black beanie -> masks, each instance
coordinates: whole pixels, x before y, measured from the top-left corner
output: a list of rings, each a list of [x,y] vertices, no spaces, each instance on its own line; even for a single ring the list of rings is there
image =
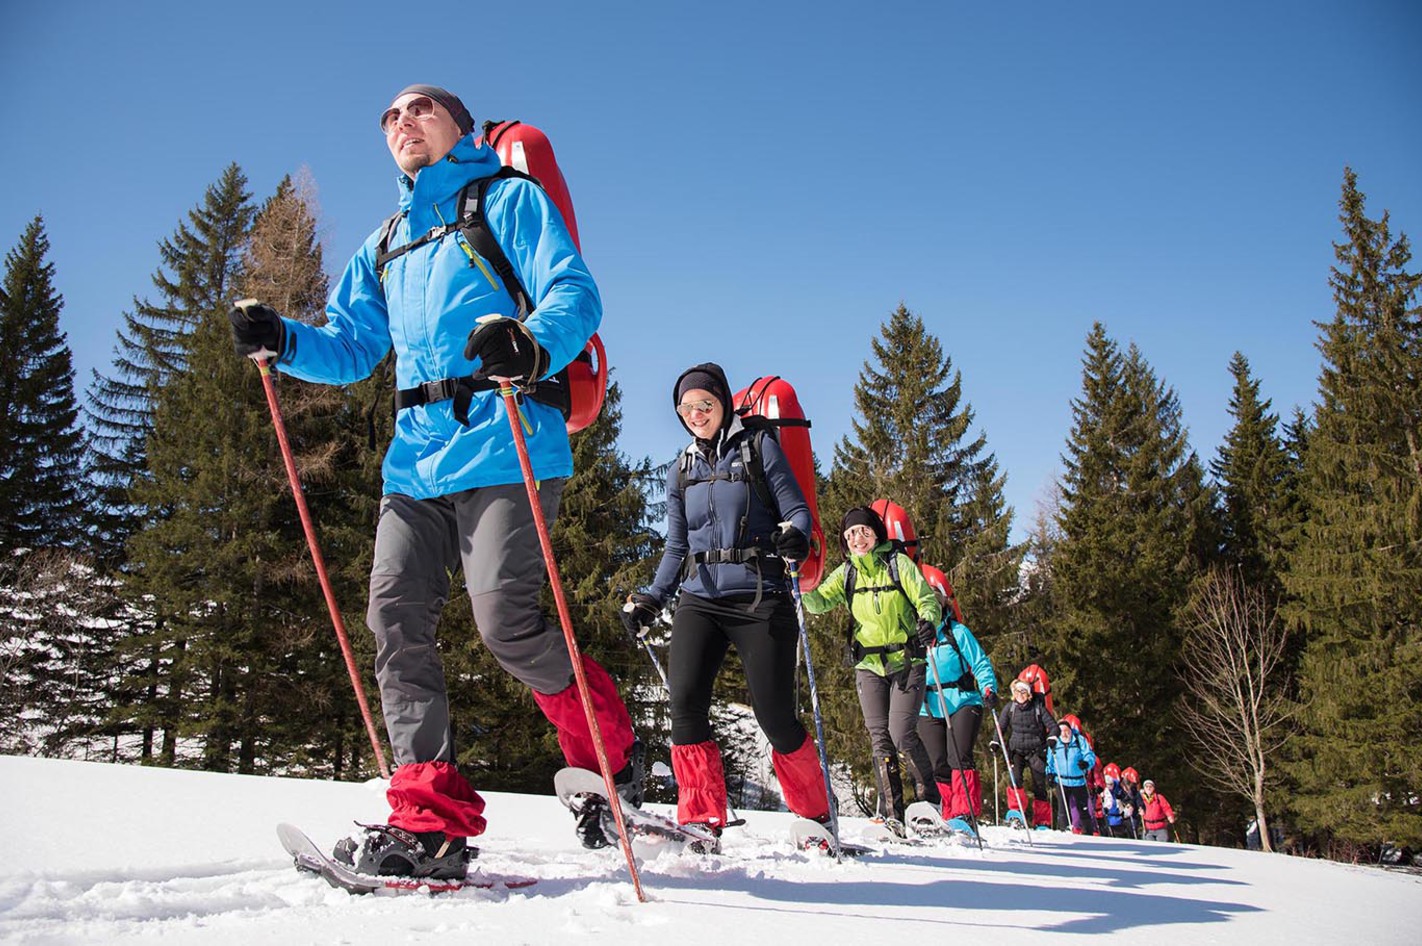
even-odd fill
[[[673,389],[673,405],[678,407],[684,392],[697,389],[706,390],[716,398],[723,410],[722,429],[729,425],[733,415],[731,391],[723,370],[717,363],[704,363],[689,368],[678,377]],[[690,431],[685,419],[678,416],[684,428]]]
[[[887,541],[887,531],[882,519],[871,507],[853,507],[845,514],[840,524],[839,535],[842,552],[848,553],[848,546],[844,539],[844,533],[850,528],[857,525],[864,525],[870,527],[875,534],[876,546]]]
[[[442,106],[453,118],[462,135],[469,134],[473,128],[473,118],[458,96],[438,86],[419,84],[414,84],[407,87],[395,96],[395,100],[407,94],[421,94],[427,96]]]

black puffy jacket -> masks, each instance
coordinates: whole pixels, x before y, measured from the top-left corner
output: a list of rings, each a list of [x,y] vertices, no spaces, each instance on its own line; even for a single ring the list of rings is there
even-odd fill
[[[1007,737],[1009,750],[1030,754],[1046,748],[1047,738],[1056,730],[1056,724],[1046,709],[1040,696],[1034,694],[1026,703],[1019,703],[1013,698],[999,714],[999,724]]]

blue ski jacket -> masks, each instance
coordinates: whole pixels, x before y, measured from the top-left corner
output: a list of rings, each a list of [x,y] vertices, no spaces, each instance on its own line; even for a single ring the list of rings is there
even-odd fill
[[[926,682],[924,703],[919,714],[943,719],[943,704],[946,703],[949,716],[965,706],[983,706],[982,692],[990,688],[996,693],[998,685],[990,660],[969,628],[948,616],[939,627],[936,646],[930,651]],[[957,650],[947,642],[949,632],[957,646]],[[943,700],[939,701],[940,683]],[[975,680],[968,679],[969,673]]]
[[[479,365],[462,354],[476,319],[487,314],[515,315],[515,303],[492,269],[456,229],[387,263],[382,279],[376,275],[377,228],[350,261],[326,302],[326,323],[318,326],[284,318],[287,344],[277,366],[287,373],[311,382],[346,384],[368,377],[388,351],[395,350],[397,387],[404,389],[429,381],[469,376]],[[602,308],[598,290],[555,205],[538,185],[522,179],[501,179],[488,186],[484,208],[486,224],[526,288],[534,308],[524,322],[549,359],[548,375],[556,373],[581,352],[601,321]],[[474,393],[467,427],[454,418],[452,399],[401,409],[383,464],[384,491],[424,499],[478,487],[522,482],[522,476],[503,401],[495,390]],[[499,156],[471,135],[461,138],[445,158],[420,170],[414,179],[400,174],[400,218],[388,243],[393,249],[459,218],[458,196],[467,184],[498,172]],[[530,459],[536,479],[570,476],[573,461],[563,418],[556,408],[521,398]]]
[[[805,535],[811,534],[810,511],[789,463],[774,436],[760,438],[760,453],[767,487],[779,509],[770,509],[762,502],[744,468],[741,439],[755,437],[755,431],[747,430],[736,415],[705,452],[694,440],[670,466],[666,492],[667,532],[663,555],[653,581],[645,592],[664,604],[677,587],[700,598],[717,598],[731,595],[787,592],[788,584],[778,559],[761,558],[759,578],[755,564],[725,563],[697,565],[683,581],[684,563],[689,555],[720,549],[756,548],[774,554],[773,537],[780,521],[789,521]]]
[[[1046,772],[1050,775],[1054,775],[1061,784],[1070,787],[1081,787],[1086,785],[1089,772],[1096,765],[1096,756],[1084,737],[1077,730],[1072,730],[1072,737],[1064,742],[1059,741],[1054,745],[1049,745],[1046,761]],[[1085,762],[1085,770],[1080,766],[1080,762]]]
[[[1107,788],[1102,792],[1102,809],[1108,824],[1112,826],[1119,826],[1125,822],[1124,808],[1132,803],[1130,794],[1122,785],[1120,781],[1107,778]]]

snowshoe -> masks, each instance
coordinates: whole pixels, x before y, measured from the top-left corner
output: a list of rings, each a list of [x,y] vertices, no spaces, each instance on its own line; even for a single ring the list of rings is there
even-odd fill
[[[464,838],[449,838],[442,832],[415,833],[392,825],[361,825],[363,833],[359,838],[347,837],[336,843],[331,859],[350,868],[356,873],[376,877],[393,876],[442,880],[459,880],[465,878],[470,860],[477,857],[478,849],[467,844]]]
[[[608,846],[618,841],[616,820],[605,794],[605,784],[599,774],[583,769],[570,767],[560,770],[555,776],[555,791],[561,802],[575,814],[578,837],[585,847],[594,848]],[[633,839],[657,843],[675,843],[700,853],[720,853],[719,834],[712,827],[699,824],[678,825],[674,820],[624,804],[622,808],[623,820]]]
[[[797,849],[834,856],[837,850],[840,855],[853,857],[873,852],[871,848],[837,839],[826,824],[805,818],[796,818],[791,824],[791,838]]]
[[[979,836],[972,824],[968,819],[961,817],[955,817],[947,820],[945,824],[949,831],[975,839]]]
[[[1026,829],[1029,827],[1022,812],[1015,809],[1010,809],[1005,814],[1004,819],[1004,823],[1019,829]]]
[[[537,878],[491,874],[478,869],[457,879],[441,879],[400,875],[375,876],[358,873],[353,867],[329,858],[299,829],[289,824],[278,824],[277,829],[279,840],[299,872],[320,877],[333,887],[344,890],[351,894],[406,894],[411,893],[442,894],[470,888],[489,889],[493,888],[514,889],[529,887],[536,883]]]

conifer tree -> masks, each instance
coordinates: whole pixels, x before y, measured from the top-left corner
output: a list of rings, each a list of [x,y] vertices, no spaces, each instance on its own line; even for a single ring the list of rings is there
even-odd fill
[[[76,546],[81,540],[83,512],[81,503],[82,433],[78,425],[71,354],[58,320],[64,302],[53,286],[54,266],[45,260],[50,246],[41,217],[34,217],[17,244],[7,255],[0,299],[0,414],[0,510],[0,556],[21,549]]]
[[[900,304],[871,343],[874,359],[865,363],[855,387],[856,417],[852,420],[853,433],[838,444],[821,507],[826,532],[828,567],[842,559],[837,525],[847,509],[885,497],[907,510],[921,539],[922,562],[939,566],[948,574],[963,606],[966,620],[991,654],[993,640],[1009,626],[1008,609],[1016,589],[1022,552],[1008,544],[1012,513],[1003,497],[1004,479],[982,433],[972,431],[975,413],[963,397],[962,378],[936,337],[927,332],[922,319]],[[855,760],[856,774],[869,781],[872,776],[852,673],[840,663],[846,648],[848,614],[838,609],[812,621],[822,704],[837,759]]]
[[[1417,303],[1422,274],[1408,270],[1412,255],[1406,235],[1393,236],[1388,214],[1369,219],[1354,171],[1346,169],[1339,207],[1344,239],[1334,245],[1336,260],[1330,279],[1336,307],[1333,319],[1319,325],[1323,358],[1317,406],[1304,453],[1301,490],[1307,514],[1283,580],[1293,599],[1287,612],[1308,634],[1301,671],[1305,732],[1290,770],[1295,785],[1294,810],[1302,828],[1344,843],[1422,844],[1422,818],[1416,802],[1422,791],[1422,763],[1416,750],[1416,734],[1422,730],[1422,533],[1422,315]]]
[[[1287,449],[1278,432],[1278,416],[1270,412],[1270,401],[1260,399],[1260,382],[1251,376],[1249,362],[1242,353],[1236,352],[1229,365],[1235,384],[1228,410],[1235,421],[1210,468],[1221,493],[1221,525],[1224,560],[1236,566],[1246,586],[1259,587],[1276,600],[1280,590],[1278,572],[1282,565],[1285,537],[1296,520],[1293,474]]]
[[[90,390],[89,411],[97,504],[108,517],[97,538],[101,554],[108,563],[131,565],[124,594],[137,601],[142,593],[153,595],[153,611],[132,623],[130,636],[116,646],[124,661],[122,691],[113,708],[114,725],[138,728],[145,755],[172,765],[178,758],[178,738],[193,729],[187,714],[196,688],[205,680],[199,661],[189,657],[188,631],[201,617],[181,611],[183,601],[209,609],[215,599],[201,596],[202,582],[184,590],[186,547],[162,539],[162,530],[140,543],[136,533],[164,526],[177,512],[176,530],[191,522],[201,534],[201,510],[192,509],[186,521],[162,491],[185,480],[191,490],[213,483],[216,474],[194,468],[184,453],[186,435],[192,434],[192,448],[211,457],[223,446],[203,436],[213,430],[202,410],[210,404],[219,418],[231,407],[220,391],[194,392],[199,399],[184,405],[184,390],[171,390],[173,382],[192,386],[194,374],[203,374],[214,384],[239,382],[223,327],[243,269],[243,252],[253,213],[244,177],[234,164],[206,191],[203,201],[160,247],[162,266],[152,277],[162,302],[137,302],[119,334],[112,376],[97,376]],[[156,446],[172,445],[170,454],[149,458],[160,402],[167,399],[170,425]],[[201,352],[199,367],[189,363],[195,352]],[[208,331],[200,343],[194,335],[205,326]],[[217,357],[220,344],[227,344],[226,358]],[[206,564],[196,557],[190,563],[199,570]]]
[[[1199,565],[1197,542],[1208,500],[1200,464],[1190,451],[1177,400],[1133,345],[1124,356],[1099,322],[1087,337],[1082,396],[1072,402],[1074,422],[1063,459],[1061,535],[1052,559],[1052,574],[1060,610],[1047,642],[1057,661],[1049,666],[1058,713],[1075,712],[1118,757],[1142,760],[1158,771],[1178,765],[1177,747],[1169,732],[1179,685],[1171,669],[1178,655],[1177,611],[1185,604],[1189,583]]]
[[[253,214],[245,176],[234,163],[206,191],[202,203],[188,213],[188,219],[159,244],[161,265],[151,278],[160,298],[155,302],[135,298],[133,312],[124,314],[124,327],[119,330],[110,374],[94,373],[86,410],[91,462],[89,473],[95,492],[96,540],[100,555],[108,562],[121,562],[125,543],[140,515],[127,493],[133,481],[146,475],[145,439],[150,428],[156,395],[173,375],[185,370],[185,339],[205,313],[219,310],[230,300],[242,267],[242,252]]]

